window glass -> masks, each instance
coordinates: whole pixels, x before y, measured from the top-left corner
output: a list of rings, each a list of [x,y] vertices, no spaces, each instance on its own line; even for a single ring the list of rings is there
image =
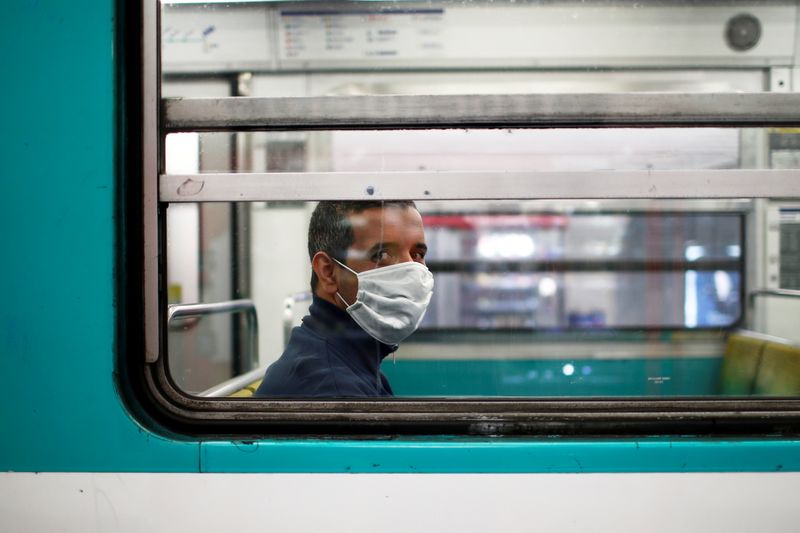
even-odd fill
[[[231,172],[303,172],[326,171],[349,172],[452,171],[488,172],[650,170],[670,170],[800,168],[798,158],[781,160],[781,166],[776,166],[767,158],[763,146],[767,139],[780,135],[766,129],[706,128],[657,128],[649,129],[615,128],[611,129],[471,129],[367,131],[215,132],[169,134],[166,147],[167,161],[192,159],[196,170],[202,173]],[[180,174],[193,167],[167,165],[167,173]]]
[[[737,385],[742,367],[731,355],[729,340],[743,326],[788,336],[796,333],[797,299],[777,308],[763,291],[796,286],[796,199],[699,199],[727,196],[718,182],[708,187],[707,175],[731,177],[736,189],[752,171],[798,169],[798,131],[789,128],[669,127],[428,129],[340,130],[328,124],[308,126],[317,130],[277,131],[267,122],[245,126],[259,131],[228,131],[224,121],[204,132],[162,121],[171,132],[165,136],[160,195],[166,250],[160,309],[167,316],[165,356],[170,379],[182,391],[204,397],[259,394],[262,376],[316,375],[324,369],[303,357],[275,367],[284,352],[309,353],[291,344],[300,334],[339,347],[326,356],[336,373],[294,393],[279,387],[262,398],[382,396],[444,398],[471,397],[574,397],[764,395],[800,395],[800,380],[779,365],[771,373],[785,380],[766,384],[753,373],[745,385]],[[789,90],[792,65],[798,7],[789,3],[693,2],[507,2],[161,2],[161,93],[165,98],[226,97],[258,107],[272,102],[238,99],[300,97],[304,106],[318,97],[405,95],[441,95],[598,94],[597,107],[608,93],[743,93]],[[411,227],[420,230],[411,241],[385,237],[409,222],[384,205],[348,212],[348,244],[314,267],[316,249],[309,250],[309,224],[320,204],[306,200],[354,196],[327,185],[348,186],[369,175],[402,191],[385,200],[402,200],[412,179],[431,187],[463,172],[464,200],[428,199],[414,203]],[[616,175],[640,181],[663,170],[696,179],[697,190],[653,200],[613,188]],[[524,182],[533,175],[544,186],[571,171],[584,180],[555,199]],[[382,293],[414,292],[407,300],[424,306],[397,308]],[[215,199],[192,199],[216,178],[225,193]],[[341,354],[363,349],[364,369]],[[225,381],[244,374],[251,380],[232,389]],[[343,331],[362,341],[341,346]],[[776,173],[753,172],[754,179],[776,179]],[[432,278],[433,293],[415,293]],[[360,98],[361,105],[374,105],[379,99]],[[349,98],[333,98],[345,109]],[[318,280],[324,267],[331,279]]]
[[[470,395],[628,395],[655,391],[661,394],[716,394],[710,375],[721,368],[725,331],[741,321],[744,262],[744,220],[754,205],[749,201],[648,201],[417,201],[423,248],[394,249],[395,241],[383,242],[385,250],[360,247],[357,238],[339,258],[356,271],[424,259],[434,281],[433,295],[419,326],[382,365],[388,380],[401,384],[396,394],[433,396]],[[177,385],[195,394],[226,378],[275,362],[312,305],[310,282],[313,261],[308,252],[309,222],[316,202],[253,202],[236,207],[248,221],[241,234],[227,238],[248,249],[245,254],[217,255],[212,237],[195,235],[220,204],[171,204],[168,210],[192,207],[199,217],[194,230],[184,227],[168,241],[167,261],[177,272],[169,279],[173,307],[196,303],[182,285],[179,269],[194,268],[198,302],[217,304],[212,296],[220,258],[234,258],[220,269],[231,273],[248,272],[246,279],[233,284],[230,300],[251,300],[258,318],[258,344],[254,347],[243,319],[234,310],[220,315],[182,318],[169,331],[170,367]],[[364,223],[374,235],[390,235],[392,224],[381,217]],[[332,301],[347,322],[346,306],[356,303],[353,295],[333,294]],[[200,243],[190,258],[182,244],[192,234]],[[352,273],[338,270],[339,282],[348,278],[360,288]],[[613,378],[615,384],[602,388],[595,381]],[[390,287],[395,277],[377,283]],[[648,382],[655,374],[663,383]]]

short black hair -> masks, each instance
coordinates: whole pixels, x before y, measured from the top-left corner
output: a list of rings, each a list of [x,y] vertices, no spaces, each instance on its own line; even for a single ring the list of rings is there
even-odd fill
[[[359,213],[368,209],[377,208],[395,207],[404,208],[410,207],[416,209],[415,203],[410,200],[397,200],[371,201],[321,201],[314,210],[311,217],[308,233],[308,245],[309,259],[311,260],[317,252],[322,251],[340,262],[345,263],[347,250],[354,241],[354,236],[351,224],[348,218],[350,214]],[[311,283],[311,289],[314,293],[318,284],[318,278],[312,268]]]

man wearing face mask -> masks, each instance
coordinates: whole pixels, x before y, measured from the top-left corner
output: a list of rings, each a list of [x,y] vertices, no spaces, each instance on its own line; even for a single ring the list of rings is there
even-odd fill
[[[293,329],[288,345],[281,357],[267,369],[265,376],[254,397],[385,397],[393,395],[389,382],[380,369],[381,360],[396,350],[398,344],[412,333],[421,322],[432,295],[433,277],[423,261],[427,250],[421,216],[412,201],[344,201],[340,202],[320,202],[313,213],[309,227],[308,244],[312,270],[311,284],[313,299],[308,315],[303,318],[301,326]]]

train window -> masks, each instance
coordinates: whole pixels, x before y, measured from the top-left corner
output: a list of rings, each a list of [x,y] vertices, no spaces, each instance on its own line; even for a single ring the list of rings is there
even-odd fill
[[[564,383],[559,395],[624,395],[640,386],[658,395],[715,394],[714,372],[719,373],[725,330],[736,327],[743,318],[744,219],[753,209],[753,201],[492,201],[415,201],[424,230],[425,262],[435,281],[435,289],[418,328],[383,365],[397,395],[427,396],[470,395],[554,395],[538,366],[579,365],[584,374]],[[170,372],[178,385],[187,392],[200,393],[249,370],[262,369],[278,360],[311,305],[311,261],[307,247],[309,224],[316,202],[251,202],[237,208],[248,220],[246,232],[221,240],[226,249],[231,238],[249,251],[243,256],[220,254],[220,241],[197,221],[185,228],[178,223],[181,211],[189,207],[211,226],[220,203],[171,203],[168,209],[167,265],[171,311],[213,306],[213,298],[199,296],[217,291],[219,283],[235,283],[231,275],[222,279],[218,272],[245,274],[246,284],[227,288],[239,299],[248,299],[252,304],[220,314],[173,317],[168,331]],[[627,389],[616,384],[604,388],[589,384],[609,381],[598,369],[611,363],[615,371],[645,364],[651,369]],[[521,387],[516,382],[520,366],[532,365],[523,375],[542,376]],[[258,310],[257,344],[246,314]],[[482,373],[488,383],[474,388],[465,383]],[[197,240],[201,231],[201,246],[189,254],[184,243]],[[650,339],[654,331],[672,340]],[[248,257],[247,265],[238,265],[239,257]],[[655,374],[661,380],[656,387],[650,380]]]
[[[147,6],[161,47],[145,55],[145,372],[153,397],[184,423],[238,431],[523,432],[712,432],[781,424],[800,408],[800,374],[792,370],[798,290],[794,285],[800,162],[795,149],[800,102],[792,92],[795,24],[796,5],[666,1],[651,4],[550,2],[353,2],[336,3],[280,2],[166,2]],[[751,12],[758,25],[737,26],[738,14]]]

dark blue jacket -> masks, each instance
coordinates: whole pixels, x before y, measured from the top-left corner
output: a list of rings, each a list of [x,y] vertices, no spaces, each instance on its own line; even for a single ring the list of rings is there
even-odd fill
[[[393,396],[392,391],[387,379],[380,370],[381,361],[398,347],[381,343],[370,336],[343,310],[330,303],[315,296],[309,310],[309,314],[303,318],[301,326],[293,328],[287,347],[280,358],[268,367],[264,378],[254,397],[368,397]]]

